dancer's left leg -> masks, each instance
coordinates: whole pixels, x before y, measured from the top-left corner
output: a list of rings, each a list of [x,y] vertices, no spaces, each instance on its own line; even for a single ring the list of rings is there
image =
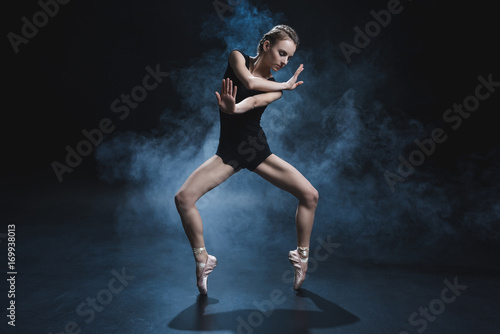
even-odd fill
[[[315,213],[319,197],[319,193],[303,175],[294,167],[290,164],[274,154],[272,154],[256,167],[253,171],[274,185],[290,193],[299,200],[295,218],[297,234],[297,246],[302,247],[309,247]]]

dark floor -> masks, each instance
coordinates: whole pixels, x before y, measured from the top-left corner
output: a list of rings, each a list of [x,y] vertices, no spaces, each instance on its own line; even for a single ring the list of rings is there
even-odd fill
[[[208,280],[209,294],[204,298],[199,295],[196,285],[194,260],[185,236],[178,233],[167,235],[116,235],[113,223],[114,204],[121,197],[119,188],[75,181],[61,186],[55,192],[51,186],[35,185],[25,191],[19,191],[2,202],[6,223],[16,223],[16,327],[7,326],[8,332],[25,333],[309,333],[487,333],[500,333],[498,303],[500,295],[499,273],[487,270],[407,267],[348,262],[323,249],[311,268],[300,292],[293,291],[290,278],[291,266],[287,258],[288,248],[272,246],[268,249],[226,249],[224,245],[215,245],[207,250],[218,258],[218,265]],[[2,252],[6,252],[5,234],[0,234]],[[4,282],[2,292],[4,302],[7,288]],[[185,248],[177,246],[185,240]]]

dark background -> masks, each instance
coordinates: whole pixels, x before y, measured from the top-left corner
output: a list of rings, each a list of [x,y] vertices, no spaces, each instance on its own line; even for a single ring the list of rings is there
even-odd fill
[[[164,72],[188,68],[199,61],[208,49],[233,49],[221,39],[202,37],[203,23],[220,24],[212,29],[226,29],[225,22],[218,20],[211,1],[116,1],[73,1],[60,6],[58,14],[15,54],[6,36],[3,43],[4,72],[2,195],[8,221],[15,222],[17,207],[29,211],[38,197],[34,194],[40,187],[71,196],[71,192],[79,190],[58,181],[51,167],[53,161],[64,162],[66,145],[74,146],[82,139],[81,130],[94,128],[104,116],[114,119],[109,104],[123,93],[127,93],[142,80],[147,65],[152,67],[159,62]],[[494,81],[500,81],[498,37],[498,18],[493,3],[484,1],[468,2],[403,1],[404,8],[359,55],[353,55],[353,62],[347,65],[338,45],[343,41],[353,44],[354,26],[360,26],[372,19],[369,12],[386,8],[387,1],[251,1],[257,8],[282,13],[286,20],[299,34],[301,41],[300,50],[311,50],[315,69],[323,72],[333,71],[330,64],[343,64],[347,73],[368,65],[384,73],[384,80],[379,80],[369,94],[383,105],[389,118],[401,120],[412,119],[422,125],[424,137],[434,127],[442,125],[441,117],[444,111],[474,92],[478,76],[492,73]],[[468,245],[470,265],[480,258],[491,265],[498,252],[498,176],[498,118],[499,94],[497,90],[443,143],[421,169],[451,197],[466,201],[477,193],[488,197],[487,206],[473,204],[464,211],[479,210],[493,212],[486,229]],[[192,111],[182,103],[181,96],[173,79],[167,78],[159,89],[154,90],[126,120],[116,124],[118,130],[106,137],[106,141],[126,132],[146,134],[159,128],[166,111],[180,120]],[[36,1],[6,2],[2,22],[5,37],[9,32],[20,33],[23,15],[29,18],[40,8]],[[70,174],[64,174],[65,181],[85,180],[101,182],[96,160],[93,154]],[[478,175],[460,186],[461,159],[471,156],[480,157],[467,171]],[[339,82],[314,82],[318,96]],[[392,152],[394,171],[399,153],[406,156],[411,149],[409,140],[403,150]],[[465,229],[453,246],[460,250],[460,243],[468,238]],[[463,212],[458,211],[448,219],[461,219]],[[206,89],[193,80],[194,91]],[[160,136],[168,136],[169,132],[163,127]],[[205,104],[216,105],[214,97]],[[326,198],[328,193],[320,190],[321,197]],[[453,182],[442,175],[453,175]],[[247,48],[253,56],[255,46]],[[473,253],[478,245],[485,247]],[[306,70],[314,66],[305,63]],[[387,193],[380,196],[398,196]]]
[[[215,10],[211,2],[110,1],[104,2],[87,1],[62,4],[59,12],[27,45],[21,44],[19,53],[15,54],[8,41],[4,39],[5,89],[5,118],[10,140],[3,155],[11,162],[3,165],[7,173],[22,176],[40,170],[49,178],[51,173],[50,162],[65,159],[64,145],[77,143],[81,138],[81,129],[94,127],[100,119],[110,114],[109,103],[130,87],[135,86],[144,73],[144,64],[162,63],[166,71],[184,66],[200,56],[207,47],[217,47],[217,41],[200,39],[201,23],[205,15],[214,15]],[[353,54],[354,63],[374,51],[382,53],[376,65],[386,69],[389,74],[384,86],[377,89],[377,93],[390,109],[403,109],[408,116],[427,122],[439,122],[444,110],[473,92],[478,75],[496,74],[498,50],[494,32],[497,28],[493,8],[481,2],[469,3],[437,3],[429,1],[417,1],[406,6],[360,55]],[[361,26],[371,18],[368,11],[386,8],[387,1],[312,1],[308,2],[271,1],[263,3],[272,11],[282,11],[300,34],[302,47],[310,47],[327,41],[337,46],[342,40],[352,44],[354,25]],[[494,96],[482,103],[480,109],[435,156],[451,166],[460,155],[471,152],[485,152],[498,145],[493,112],[498,99]],[[171,88],[161,93],[153,91],[154,99],[148,99],[120,125],[120,130],[142,131],[156,127],[166,105],[175,106],[176,96]],[[4,19],[4,32],[20,33],[23,15],[29,17],[40,9],[35,1],[9,4]],[[84,168],[78,168],[78,174],[93,172],[93,159],[85,159]],[[337,53],[330,56],[343,58],[339,47]],[[219,48],[226,47],[219,41]]]

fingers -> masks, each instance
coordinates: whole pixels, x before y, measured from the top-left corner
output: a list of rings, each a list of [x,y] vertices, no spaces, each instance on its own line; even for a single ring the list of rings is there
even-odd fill
[[[237,90],[237,86],[234,86],[234,92],[233,97],[236,98]]]
[[[293,85],[290,89],[291,90],[293,90],[304,83],[303,81],[298,81],[300,82],[297,82],[294,84]]]
[[[296,71],[295,74],[296,77],[298,77],[298,76],[304,69],[304,68],[302,63]]]
[[[236,96],[237,85],[236,87],[235,85],[233,90],[233,83],[231,79],[227,78],[226,80],[226,78],[222,80],[221,95],[228,94],[226,95]]]
[[[305,82],[302,81],[300,81],[296,83],[295,82],[294,89],[299,86],[303,84]]]
[[[215,92],[216,97],[219,104],[220,104],[221,101],[220,96],[218,92]]]

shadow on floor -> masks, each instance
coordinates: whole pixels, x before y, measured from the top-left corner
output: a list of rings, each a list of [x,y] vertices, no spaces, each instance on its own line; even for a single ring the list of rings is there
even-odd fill
[[[257,308],[253,309],[244,309],[227,312],[205,314],[205,309],[207,305],[220,303],[218,299],[211,298],[205,295],[198,295],[197,300],[194,304],[182,311],[167,325],[171,328],[181,330],[203,331],[218,330],[232,330],[237,334],[264,333],[308,333],[310,328],[330,328],[358,322],[359,318],[333,303],[306,289],[300,289],[295,296],[295,303],[300,309],[303,304],[302,298],[308,298],[322,311],[281,309],[272,310],[267,306],[262,311]]]

